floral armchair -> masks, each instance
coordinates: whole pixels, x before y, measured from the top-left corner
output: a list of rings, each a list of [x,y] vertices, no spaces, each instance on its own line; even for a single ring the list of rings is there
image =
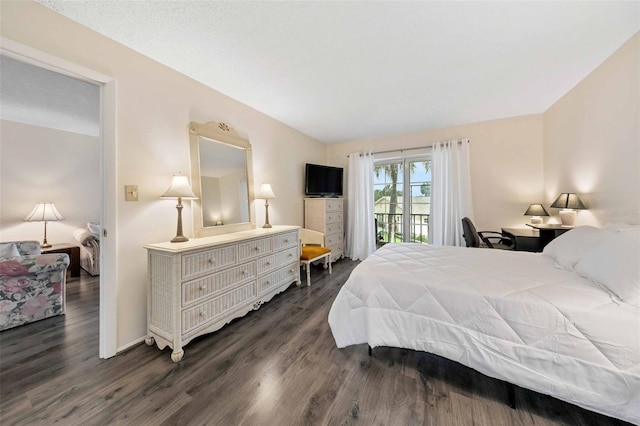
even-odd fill
[[[41,254],[39,241],[18,241],[16,242],[0,243],[0,331],[31,322],[65,313],[65,296],[66,272],[70,262],[68,254]]]

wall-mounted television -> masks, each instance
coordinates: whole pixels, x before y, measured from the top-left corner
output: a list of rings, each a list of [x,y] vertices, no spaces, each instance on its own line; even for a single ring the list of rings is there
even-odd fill
[[[343,168],[320,165],[306,163],[305,176],[305,194],[308,196],[326,197],[343,196]]]

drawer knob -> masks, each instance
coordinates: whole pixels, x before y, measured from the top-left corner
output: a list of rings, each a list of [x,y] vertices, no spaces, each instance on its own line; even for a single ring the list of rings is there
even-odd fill
[[[209,260],[208,258],[208,263],[211,264],[215,263],[215,259],[214,258],[210,258]]]
[[[291,253],[289,253],[288,256],[291,257],[294,255]]]
[[[284,242],[287,243],[289,242],[289,239],[285,239]]]
[[[291,269],[290,268],[289,273],[293,273],[294,271],[295,270]]]
[[[200,312],[199,315],[200,317],[204,317],[205,313],[204,315],[204,312]]]
[[[270,282],[268,279],[266,282],[267,285],[271,283]]]
[[[206,289],[205,285],[200,285],[199,288],[202,292],[204,290]]]
[[[241,272],[242,275],[245,275],[246,273],[245,269],[244,271],[243,269]]]
[[[267,260],[266,265],[271,265],[271,263],[272,262],[268,261]]]
[[[259,247],[257,246],[253,248],[255,249],[253,250],[258,251],[259,249]]]

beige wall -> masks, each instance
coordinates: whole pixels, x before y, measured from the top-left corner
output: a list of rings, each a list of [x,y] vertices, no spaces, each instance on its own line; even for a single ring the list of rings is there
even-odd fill
[[[7,241],[31,239],[43,241],[44,224],[40,222],[23,222],[22,220],[33,208],[37,202],[53,202],[66,220],[47,224],[47,240],[51,244],[74,242],[73,233],[76,229],[85,227],[87,222],[98,222],[100,217],[101,197],[99,193],[100,182],[99,167],[99,141],[97,137],[73,133],[5,120],[0,120],[0,241]]]
[[[545,200],[547,205],[553,202],[560,192],[577,192],[587,206],[588,210],[578,212],[576,224],[602,225],[608,222],[640,223],[640,34],[639,32],[608,59],[544,113],[544,160]]]
[[[437,142],[450,139],[466,138],[470,139],[470,153],[472,188],[476,226],[481,230],[498,230],[502,227],[521,227],[529,220],[523,214],[530,203],[542,202],[543,194],[543,145],[542,136],[543,132],[542,115],[538,114],[423,131],[416,133],[329,145],[327,159],[330,165],[347,167],[347,153],[369,150],[378,151],[432,145]]]
[[[144,336],[146,329],[146,255],[143,244],[170,240],[175,235],[176,225],[175,201],[157,199],[167,188],[174,173],[189,171],[189,140],[187,128],[190,121],[207,122],[212,120],[226,122],[242,136],[250,139],[253,147],[254,186],[270,181],[278,198],[270,202],[270,221],[274,224],[303,225],[303,168],[305,162],[324,162],[326,146],[249,107],[170,69],[33,2],[4,2],[0,4],[2,36],[115,78],[117,82],[117,200],[108,200],[117,205],[117,228],[109,231],[117,233],[117,283],[105,283],[117,286],[117,302],[118,318],[117,345],[123,347]],[[140,202],[124,202],[124,184],[139,184]],[[191,235],[191,213],[189,203],[183,212],[185,233]],[[264,204],[258,200],[255,204],[257,223],[262,223],[264,216]]]

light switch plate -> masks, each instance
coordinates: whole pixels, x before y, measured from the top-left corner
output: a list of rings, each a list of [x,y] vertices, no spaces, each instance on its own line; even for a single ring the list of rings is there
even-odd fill
[[[136,185],[125,185],[125,200],[128,201],[138,201],[138,186]]]

